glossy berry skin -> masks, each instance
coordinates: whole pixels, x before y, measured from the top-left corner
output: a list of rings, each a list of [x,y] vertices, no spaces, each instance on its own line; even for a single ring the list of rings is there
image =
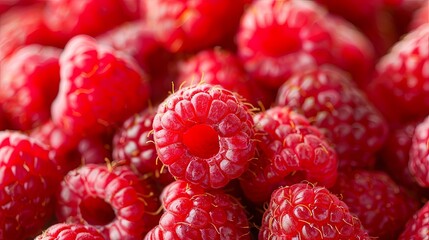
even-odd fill
[[[57,94],[60,80],[59,58],[61,49],[39,45],[27,45],[14,52],[8,59],[0,63],[0,89],[3,89],[0,93],[0,100],[13,128],[25,131],[30,130],[40,125],[44,122],[50,119],[50,106]]]
[[[211,239],[215,240],[228,239],[250,239],[249,227],[249,223],[243,207],[237,199],[219,190],[208,192],[199,186],[193,185],[181,180],[177,180],[166,187],[163,191],[161,198],[164,208],[164,212],[159,222],[159,225],[154,228],[146,235],[145,240],[191,239],[200,240]]]
[[[148,178],[153,178],[162,185],[166,185],[173,181],[174,179],[169,172],[167,167],[166,167],[159,161],[154,142],[153,143],[152,125],[156,112],[156,108],[151,108],[151,107],[139,113],[132,116],[124,122],[122,127],[116,131],[113,141],[113,156],[114,164],[126,164],[140,176]]]
[[[159,158],[168,168],[171,174],[177,178],[185,180],[193,184],[198,184],[205,188],[220,188],[226,185],[232,179],[238,178],[248,167],[248,161],[253,157],[255,150],[253,122],[248,106],[233,93],[218,86],[206,84],[200,84],[183,88],[170,95],[164,102],[159,105],[153,124],[155,144]]]
[[[168,49],[172,52],[193,52],[221,44],[228,40],[232,39],[238,26],[241,15],[244,10],[245,4],[248,0],[238,0],[234,1],[226,0],[198,0],[194,1],[186,0],[152,0],[146,2],[146,9],[150,9],[147,13],[146,19],[151,27],[155,30],[155,34],[159,40]]]
[[[419,209],[408,221],[405,227],[405,229],[401,234],[398,239],[401,240],[414,240],[427,239],[427,238],[429,231],[429,202],[427,202],[424,206]]]
[[[348,77],[345,73],[334,67],[328,66],[321,67],[307,70],[296,74],[286,81],[279,90],[276,101],[279,106],[285,105],[307,117],[313,125],[317,126],[334,146],[338,156],[340,168],[359,167],[369,167],[374,165],[374,153],[380,149],[384,142],[387,135],[387,124],[382,116],[366,97]]]
[[[429,126],[429,116],[422,121],[424,122],[419,123],[416,128],[414,134],[410,150],[410,159],[408,165],[410,171],[412,175],[420,186],[425,187],[429,187]]]
[[[285,186],[280,188],[273,192],[269,205],[264,214],[259,235],[259,240],[274,239],[310,239],[314,240],[325,239],[370,239],[367,233],[363,228],[358,218],[353,215],[345,203],[325,188],[301,183]]]
[[[408,218],[411,217],[418,207],[417,201],[412,198],[400,187],[384,172],[363,170],[357,170],[353,171],[340,173],[336,185],[330,190],[343,198],[341,199],[346,203],[352,213],[356,215],[360,220],[370,236],[380,239],[396,239],[405,225]]]
[[[390,52],[379,61],[376,67],[376,77],[370,85],[368,91],[370,96],[374,103],[390,121],[405,121],[427,116],[429,113],[429,72],[427,71],[429,62],[429,49],[428,45],[429,37],[429,23],[416,29],[408,34],[393,47]]]
[[[337,157],[335,151],[325,140],[321,132],[315,127],[303,116],[293,111],[287,107],[273,107],[263,112],[257,113],[254,117],[254,121],[257,132],[257,153],[255,157],[251,162],[249,168],[240,179],[241,186],[247,198],[253,202],[261,204],[270,200],[271,193],[280,186],[300,182],[304,180],[328,187],[333,186],[336,180],[337,172]]]
[[[51,107],[53,122],[63,128],[65,132],[70,134],[91,136],[108,131],[118,126],[131,115],[144,109],[149,96],[148,84],[145,76],[134,60],[123,54],[98,43],[93,38],[83,35],[79,35],[70,40],[60,57],[61,79],[59,92]]]
[[[125,21],[129,20],[129,16],[125,15],[124,6],[121,0],[110,0],[106,1],[100,0],[82,0],[78,1],[70,0],[47,0],[45,10],[45,21],[50,30],[61,33],[67,39],[80,34],[84,34],[92,36],[96,36],[116,26]]]
[[[201,51],[179,66],[179,77],[177,83],[178,87],[179,85],[188,86],[200,83],[200,82],[215,85],[219,85],[228,90],[237,93],[249,101],[253,98],[251,94],[250,81],[240,61],[236,55],[228,51],[220,49],[211,49],[209,50]]]
[[[5,131],[0,131],[0,235],[5,239],[23,239],[32,238],[41,231],[44,226],[52,217],[55,200],[54,199],[55,193],[60,177],[57,172],[55,166],[49,159],[49,152],[46,146],[39,142],[19,132]]]
[[[104,240],[103,236],[94,228],[90,226],[86,225],[71,223],[58,223],[51,226],[47,229],[40,235],[35,238],[35,240],[78,240],[76,239],[83,240]]]
[[[95,228],[102,234],[105,239],[140,239],[155,225],[159,218],[156,212],[159,207],[156,193],[152,191],[151,185],[147,182],[138,178],[128,167],[115,167],[112,169],[102,165],[89,164],[72,171],[67,174],[62,182],[58,196],[56,212],[59,221],[67,221],[73,223],[82,223],[86,225],[90,225]]]

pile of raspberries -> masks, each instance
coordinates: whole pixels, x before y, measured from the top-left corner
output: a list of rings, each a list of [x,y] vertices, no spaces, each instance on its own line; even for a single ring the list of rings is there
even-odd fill
[[[373,240],[429,240],[429,2],[424,0],[13,0],[0,0],[0,240],[242,240]]]

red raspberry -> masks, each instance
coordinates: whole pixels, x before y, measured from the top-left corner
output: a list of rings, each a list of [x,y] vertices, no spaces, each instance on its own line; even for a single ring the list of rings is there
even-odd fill
[[[427,202],[423,207],[414,214],[412,218],[409,219],[405,227],[405,229],[399,237],[398,239],[401,240],[426,240],[429,234],[429,202]]]
[[[354,167],[371,167],[374,163],[374,153],[380,149],[387,135],[387,125],[381,115],[372,105],[366,97],[348,77],[345,73],[333,67],[327,66],[323,66],[318,68],[312,69],[295,74],[290,79],[285,82],[279,90],[277,97],[277,103],[280,105],[285,105],[302,114],[308,118],[313,125],[317,126],[334,145],[338,155],[339,163],[341,168]]]
[[[104,132],[120,124],[131,115],[144,109],[148,96],[148,85],[145,75],[132,59],[105,46],[99,44],[91,37],[80,35],[70,40],[60,58],[60,72],[61,78],[59,94],[54,101],[51,110],[54,123],[59,125],[68,133],[76,135],[91,135]]]
[[[51,226],[40,235],[35,238],[35,240],[92,240],[104,240],[103,236],[94,228],[88,225],[84,225],[71,223],[58,223]]]
[[[8,11],[8,10],[12,8],[16,8],[17,6],[21,6],[33,4],[41,1],[39,0],[13,0],[11,1],[1,1],[0,4],[0,14],[2,14]]]
[[[273,87],[279,87],[293,72],[302,70],[310,66],[324,63],[331,59],[332,41],[329,31],[323,24],[323,19],[326,15],[325,11],[310,1],[289,1],[265,0],[263,1],[254,1],[251,6],[247,9],[241,21],[241,25],[237,34],[238,54],[243,61],[246,69],[254,78],[266,86]]]
[[[389,54],[383,57],[377,65],[377,75],[373,82],[370,84],[369,93],[375,104],[390,121],[405,120],[410,120],[429,115],[429,71],[427,70],[429,65],[429,47],[427,43],[429,42],[429,24],[425,24],[407,35],[392,48]]]
[[[125,14],[123,0],[78,0],[47,0],[45,11],[45,21],[50,30],[63,34],[67,39],[80,34],[84,34],[92,36],[98,35],[130,19],[130,17]]]
[[[255,149],[253,124],[252,117],[246,104],[240,101],[235,94],[218,86],[206,84],[201,84],[183,88],[169,96],[164,102],[159,105],[153,124],[154,132],[154,139],[159,158],[168,167],[171,174],[179,179],[183,179],[193,184],[198,184],[205,188],[220,188],[226,185],[232,179],[238,178],[248,167],[248,162],[254,155]]]
[[[123,167],[119,167],[111,169],[102,165],[88,164],[67,174],[62,182],[57,202],[57,216],[59,221],[66,221],[74,223],[82,223],[86,225],[91,225],[101,232],[104,238],[109,239],[141,239],[158,221],[159,215],[155,214],[159,207],[156,194],[152,190],[151,185],[147,182],[138,178],[129,168]]]
[[[3,104],[3,109],[8,116],[13,128],[23,130],[29,130],[40,125],[44,122],[50,119],[50,106],[57,94],[60,80],[59,58],[61,51],[60,49],[38,45],[28,45],[14,52],[6,61],[0,62],[0,89],[3,89],[0,93],[0,100]]]
[[[425,24],[429,23],[429,2],[425,1],[423,1],[420,7],[415,11],[413,15],[412,20],[409,27],[412,31],[413,30]]]
[[[404,227],[407,220],[414,212],[418,207],[418,203],[405,193],[404,189],[402,189],[384,172],[361,170],[340,173],[336,184],[331,190],[335,193],[342,196],[342,200],[349,206],[350,212],[354,214],[361,220],[362,224],[368,232],[369,235],[378,239],[396,239]]]
[[[329,192],[326,188],[301,183],[283,187],[273,192],[268,209],[264,213],[262,225],[259,235],[259,239],[310,239],[314,240],[323,239],[361,239],[370,239],[361,224],[358,218],[351,214],[346,204],[333,194]]]
[[[250,91],[249,80],[238,58],[233,53],[219,49],[211,49],[209,50],[201,51],[189,59],[179,67],[179,77],[177,81],[177,85],[184,86],[188,86],[202,82],[205,83],[215,85],[219,85],[226,89],[237,93],[250,102],[253,98]]]
[[[50,160],[48,156],[49,152],[46,146],[20,133],[16,132],[2,131],[0,134],[0,236],[4,235],[2,239],[25,239],[33,237],[37,234],[52,217],[54,204],[54,196],[60,176],[58,175],[54,165]]]
[[[410,151],[410,159],[408,163],[409,170],[419,185],[423,187],[429,187],[429,116],[424,121],[418,124],[415,130]]]
[[[248,220],[243,207],[235,198],[219,190],[211,192],[207,192],[199,186],[190,184],[182,180],[178,180],[165,187],[161,197],[164,208],[164,212],[159,222],[159,225],[154,228],[146,235],[145,240],[172,239],[211,239],[215,240],[226,239],[250,239]]]
[[[227,0],[198,0],[194,1],[186,0],[151,0],[146,2],[146,9],[150,9],[147,13],[147,20],[159,40],[164,44],[166,48],[173,52],[193,52],[222,43],[230,38],[232,39],[239,23],[240,18],[244,10],[245,3],[249,0],[237,0],[233,1]]]
[[[144,177],[156,178],[157,181],[163,185],[167,185],[174,180],[167,168],[163,166],[161,162],[157,160],[158,157],[153,139],[153,135],[152,133],[153,129],[152,125],[156,112],[155,108],[148,108],[140,113],[132,116],[124,122],[123,126],[117,130],[113,140],[113,156],[114,164],[120,164],[124,163],[127,165],[138,174]]]
[[[415,129],[417,125],[420,121],[413,121],[399,125],[392,128],[386,141],[380,153],[381,166],[382,170],[386,171],[396,182],[406,187],[415,189],[418,185],[414,178],[411,174],[408,167],[409,158],[410,154],[410,150]]]
[[[24,45],[33,44],[51,45],[61,47],[64,45],[64,40],[59,39],[59,37],[48,29],[45,24],[43,17],[44,4],[36,4],[29,6],[17,7],[10,10],[4,14],[0,15],[0,57],[0,61],[4,60],[16,50]]]
[[[255,158],[250,164],[249,170],[240,178],[242,187],[247,198],[253,202],[261,204],[269,200],[272,192],[280,186],[294,183],[302,181],[303,179],[320,184],[327,187],[331,187],[335,183],[337,174],[337,160],[335,152],[325,141],[323,136],[316,127],[310,125],[309,121],[304,116],[292,111],[287,107],[274,107],[264,112],[259,113],[254,116],[254,122],[257,129],[257,153]],[[301,172],[302,176],[298,176]]]

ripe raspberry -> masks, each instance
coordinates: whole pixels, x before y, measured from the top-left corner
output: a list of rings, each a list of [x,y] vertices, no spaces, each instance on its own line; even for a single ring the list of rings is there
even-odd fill
[[[109,239],[140,239],[158,222],[159,216],[155,214],[159,206],[156,195],[152,190],[151,185],[147,182],[138,178],[129,168],[123,167],[119,167],[111,169],[102,165],[88,164],[67,174],[62,182],[57,202],[57,216],[60,221],[67,221],[73,223],[82,223],[86,225],[90,225],[100,231],[104,238]]]
[[[279,87],[293,72],[302,70],[310,66],[324,63],[331,59],[332,40],[329,32],[322,23],[325,16],[326,12],[315,4],[309,1],[290,1],[265,0],[263,1],[254,1],[250,7],[246,10],[241,22],[237,37],[238,55],[242,60],[247,71],[257,80],[266,86],[273,87]]]
[[[401,240],[426,240],[429,234],[429,202],[427,202],[423,207],[414,214],[412,218],[409,219],[405,227],[405,229],[399,237],[398,239]]]
[[[414,135],[412,139],[412,144],[410,150],[410,159],[408,163],[409,170],[419,185],[423,187],[429,187],[429,116],[424,121],[418,124],[415,130]]]
[[[53,122],[61,127],[68,133],[78,135],[92,135],[102,133],[120,124],[131,115],[144,109],[148,96],[148,84],[145,76],[141,70],[131,58],[98,43],[91,37],[80,35],[70,40],[60,58],[60,72],[61,78],[59,94],[54,101],[51,109]]]
[[[301,183],[283,187],[273,192],[268,209],[264,214],[261,229],[259,235],[259,239],[310,239],[314,240],[323,239],[370,239],[357,218],[351,214],[346,204],[340,200],[333,194],[329,192],[326,188]]]
[[[429,2],[423,1],[423,2],[421,5],[413,14],[412,20],[411,20],[409,28],[411,30],[413,30],[427,23],[429,23]]]
[[[339,174],[337,183],[331,190],[335,193],[342,196],[342,200],[349,206],[350,212],[354,214],[361,220],[362,224],[368,232],[369,235],[378,239],[396,239],[405,225],[407,220],[414,212],[418,207],[418,203],[405,193],[404,189],[402,189],[384,172],[361,170],[356,170],[349,172],[344,172]]]
[[[146,9],[150,9],[147,13],[147,20],[150,25],[155,31],[155,35],[164,45],[168,49],[172,52],[192,52],[200,50],[220,44],[229,39],[232,39],[235,34],[241,16],[244,10],[245,3],[249,0],[237,0],[233,1],[227,0],[198,0],[194,1],[186,0],[151,0],[146,2]]]
[[[219,49],[212,49],[208,50],[202,51],[192,57],[180,66],[179,67],[179,77],[177,81],[177,85],[188,86],[201,82],[215,85],[219,85],[228,90],[237,93],[249,101],[253,100],[253,98],[250,91],[249,80],[238,58],[233,53]]]
[[[381,59],[377,65],[377,75],[369,88],[369,94],[375,104],[390,121],[406,120],[411,120],[429,115],[429,71],[427,71],[429,64],[429,47],[427,43],[429,42],[429,24],[425,24],[407,35],[393,47],[389,53]]]
[[[60,178],[57,174],[54,164],[49,160],[48,151],[46,146],[20,133],[16,132],[2,131],[0,134],[0,236],[4,235],[2,239],[25,239],[34,237],[52,217],[54,204],[54,194],[57,188],[57,183]]]
[[[408,167],[409,158],[410,154],[410,150],[415,129],[417,125],[420,121],[413,121],[392,127],[386,142],[381,150],[380,154],[381,166],[382,170],[387,172],[396,182],[408,188],[416,189],[417,185],[418,185],[414,178],[411,174]]]
[[[246,104],[238,99],[235,94],[218,86],[206,84],[201,84],[183,88],[169,96],[164,102],[159,105],[153,124],[154,132],[154,139],[159,159],[168,167],[171,174],[177,178],[185,180],[193,184],[198,184],[205,188],[220,188],[226,185],[232,179],[238,178],[248,167],[248,162],[254,155],[255,149],[253,124],[252,117]]]
[[[77,1],[73,0],[48,0],[45,9],[45,21],[50,30],[63,34],[67,39],[80,34],[84,34],[92,36],[98,35],[130,19],[126,14],[125,15],[123,0],[111,0],[107,1],[101,0],[81,0]]]
[[[4,14],[0,15],[0,59],[2,61],[12,54],[16,50],[24,45],[35,44],[50,45],[60,47],[64,45],[65,41],[61,39],[47,28],[43,19],[43,14],[44,4],[34,4],[36,5],[17,7],[13,8]]]
[[[374,153],[380,149],[387,135],[387,125],[381,115],[372,105],[367,99],[363,92],[358,89],[348,77],[345,73],[333,67],[327,66],[307,70],[296,74],[286,81],[279,90],[277,97],[277,104],[288,106],[295,111],[302,114],[308,118],[312,124],[318,127],[333,144],[338,155],[340,168],[355,167],[371,167],[374,163]]]
[[[304,179],[330,188],[335,183],[337,174],[337,160],[335,152],[325,141],[323,136],[316,127],[310,125],[309,121],[303,116],[292,111],[287,107],[274,107],[254,116],[254,122],[257,129],[257,153],[255,158],[250,164],[249,170],[240,178],[242,187],[246,197],[255,203],[263,203],[269,200],[272,192],[280,186],[299,182]]]
[[[3,104],[3,109],[9,117],[9,121],[14,129],[24,130],[30,130],[40,125],[44,122],[50,119],[50,106],[57,94],[60,80],[59,58],[61,51],[60,49],[38,45],[28,45],[16,51],[5,61],[0,62],[0,92],[0,100]]]
[[[226,239],[250,239],[248,220],[243,207],[235,198],[219,190],[211,192],[207,192],[199,186],[190,184],[181,180],[177,180],[166,187],[160,197],[164,207],[164,212],[159,222],[159,225],[154,228],[146,235],[145,240],[172,239],[211,239],[215,240]]]
[[[35,240],[78,240],[76,239],[83,240],[104,240],[103,236],[94,228],[88,225],[84,225],[71,223],[58,223],[51,226],[40,235],[35,238]]]
[[[166,185],[173,181],[174,179],[169,172],[167,168],[163,167],[162,163],[157,160],[158,155],[157,155],[152,133],[153,128],[152,126],[156,111],[154,108],[148,108],[140,113],[132,116],[126,120],[121,128],[117,130],[113,140],[113,156],[114,164],[124,164],[129,165],[131,169],[141,176],[155,178],[162,185]]]

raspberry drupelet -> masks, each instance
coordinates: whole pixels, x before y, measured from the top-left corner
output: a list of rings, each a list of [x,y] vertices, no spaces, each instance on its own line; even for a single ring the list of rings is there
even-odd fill
[[[293,184],[304,180],[324,186],[331,187],[335,183],[337,175],[337,156],[334,150],[328,143],[320,131],[315,127],[303,116],[293,111],[287,107],[274,107],[263,112],[255,114],[254,118],[254,122],[257,133],[257,152],[255,158],[250,163],[249,169],[240,178],[240,182],[246,197],[254,203],[261,204],[269,200],[272,192],[280,186]]]
[[[73,223],[58,223],[51,226],[47,229],[40,235],[35,238],[35,240],[105,240],[101,234],[94,228],[88,225],[77,224]]]
[[[370,240],[369,236],[362,226],[358,218],[350,213],[348,206],[336,196],[323,187],[314,186],[302,183],[282,187],[273,192],[269,205],[264,214],[259,235],[260,240],[298,239],[325,240],[329,239],[348,240]]]
[[[183,88],[170,95],[164,102],[159,105],[153,124],[155,144],[159,158],[168,168],[171,174],[179,179],[183,179],[191,183],[200,185],[206,188],[220,188],[226,185],[232,179],[238,178],[248,167],[248,161],[254,156],[255,148],[253,123],[250,107],[233,93],[218,86],[206,84],[200,84]]]
[[[410,150],[410,159],[408,163],[408,167],[412,176],[413,176],[419,185],[426,188],[429,187],[429,115],[422,122],[418,124],[414,132],[414,133]]]

